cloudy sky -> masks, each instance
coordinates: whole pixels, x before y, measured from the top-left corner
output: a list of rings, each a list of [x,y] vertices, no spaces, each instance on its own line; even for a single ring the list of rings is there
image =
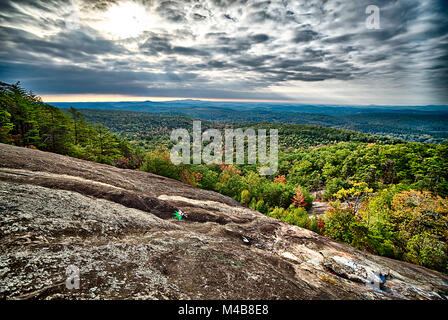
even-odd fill
[[[0,81],[9,82],[21,81],[23,86],[44,97],[44,101],[95,101],[188,98],[254,100],[286,100],[304,103],[413,105],[448,104],[448,1],[444,0],[280,0],[264,1],[242,0],[135,0],[131,1],[81,0],[0,0]],[[365,22],[368,17],[366,10],[368,5],[376,5],[380,10],[380,29],[368,29]]]

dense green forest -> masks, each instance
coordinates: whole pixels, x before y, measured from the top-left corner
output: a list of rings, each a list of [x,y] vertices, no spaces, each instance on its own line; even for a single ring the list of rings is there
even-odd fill
[[[80,110],[89,122],[103,124],[111,130],[136,145],[150,149],[162,145],[168,147],[173,146],[169,138],[171,131],[178,128],[185,128],[191,131],[192,125],[192,119],[184,116],[162,116],[141,112],[123,111],[101,110],[84,109]],[[344,141],[372,142],[394,144],[399,143],[404,141],[398,139],[362,133],[354,131],[307,125],[229,121],[225,122],[202,120],[201,125],[203,130],[214,128],[221,130],[228,128],[240,128],[245,129],[249,128],[258,129],[269,129],[274,128],[279,130],[279,142],[283,148],[292,149],[310,146],[326,145]]]
[[[111,111],[123,111],[148,113],[172,117],[184,117],[223,122],[264,122],[309,125],[353,130],[369,134],[381,135],[414,142],[437,143],[448,142],[448,108],[444,106],[406,107],[382,106],[342,106],[285,104],[221,102],[212,102],[192,100],[180,101],[156,102],[152,101],[136,102],[110,102],[106,103],[94,102],[75,103],[74,106],[80,109],[99,109]],[[72,105],[66,103],[57,103],[58,107],[67,108]]]
[[[226,164],[204,165],[173,165],[170,160],[169,149],[172,144],[169,140],[170,131],[175,128],[192,129],[192,119],[181,116],[170,117],[123,111],[78,110],[73,108],[62,110],[44,103],[39,98],[16,85],[1,84],[0,97],[0,142],[31,147],[122,167],[139,169],[180,180],[198,187],[215,191],[232,197],[243,204],[267,215],[311,230],[369,252],[411,262],[448,273],[448,144],[433,144],[410,142],[353,131],[306,125],[271,123],[202,121],[202,129],[213,128],[275,128],[279,130],[280,147],[278,172],[273,176],[259,176],[257,165],[236,165]],[[313,192],[332,205],[330,210],[320,217],[307,213],[313,203]]]
[[[107,130],[105,126],[99,123],[94,125],[86,121],[85,117],[74,107],[65,112],[58,108],[42,102],[40,98],[32,93],[25,90],[18,84],[9,85],[4,83],[0,83],[0,142],[13,144],[19,146],[29,147],[62,154],[97,162],[131,168],[138,168],[142,162],[142,156],[132,148],[127,140],[121,138]]]

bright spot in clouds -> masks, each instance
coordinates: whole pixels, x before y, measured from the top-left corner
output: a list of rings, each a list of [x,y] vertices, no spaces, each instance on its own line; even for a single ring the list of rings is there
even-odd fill
[[[95,29],[101,30],[105,34],[114,39],[121,39],[134,38],[139,36],[146,30],[147,30],[151,23],[150,18],[146,12],[145,8],[140,4],[132,2],[122,2],[112,6],[105,12],[101,14],[98,18],[99,21],[94,25]]]

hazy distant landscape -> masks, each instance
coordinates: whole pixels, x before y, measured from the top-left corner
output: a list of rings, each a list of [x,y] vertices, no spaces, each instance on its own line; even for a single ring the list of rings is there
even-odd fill
[[[88,109],[143,112],[168,116],[181,115],[200,119],[222,121],[233,121],[278,122],[292,124],[303,124],[348,129],[366,133],[377,134],[411,141],[433,143],[440,143],[448,141],[448,106],[361,106],[311,105],[259,103],[218,102],[187,100],[182,101],[158,102],[117,102],[54,103],[52,104],[64,108],[71,106],[81,109]],[[86,111],[87,117],[90,112]]]

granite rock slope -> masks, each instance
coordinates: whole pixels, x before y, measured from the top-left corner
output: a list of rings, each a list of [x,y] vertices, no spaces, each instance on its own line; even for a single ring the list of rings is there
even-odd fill
[[[307,230],[281,222],[244,207],[232,199],[214,192],[198,189],[180,182],[148,173],[122,169],[40,151],[0,144],[0,298],[17,299],[248,299],[448,299],[448,277],[440,273],[407,263],[365,253]],[[79,289],[68,289],[66,285],[69,265],[79,269]],[[186,214],[181,221],[174,219],[173,212],[179,209]]]

